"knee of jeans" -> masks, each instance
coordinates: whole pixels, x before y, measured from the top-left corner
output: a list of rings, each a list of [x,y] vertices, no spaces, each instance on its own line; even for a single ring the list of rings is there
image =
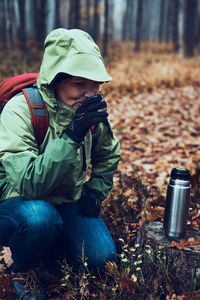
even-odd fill
[[[117,261],[118,261],[115,247],[110,248],[112,249],[106,250],[100,249],[97,251],[94,249],[93,253],[91,250],[90,256],[89,254],[87,258],[88,267],[94,270],[98,270],[100,271],[105,270],[105,267],[108,261],[114,262],[117,263]]]
[[[50,235],[59,236],[60,233],[62,229],[62,220],[59,214],[53,206],[47,202],[40,200],[28,200],[30,201],[26,201],[18,208],[19,215],[18,228],[18,232],[20,231],[22,232],[26,231],[32,233],[32,234],[37,233],[37,236],[45,236],[45,237]]]

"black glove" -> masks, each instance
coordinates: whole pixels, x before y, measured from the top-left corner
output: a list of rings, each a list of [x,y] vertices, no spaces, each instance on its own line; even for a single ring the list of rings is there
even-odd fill
[[[86,134],[92,125],[94,125],[98,123],[102,122],[106,123],[108,115],[106,111],[106,107],[107,107],[106,103],[102,95],[100,94],[99,94],[92,97],[88,98],[83,101],[81,105],[76,111],[73,119],[64,132],[73,140],[78,143],[82,142]]]
[[[96,192],[93,190],[87,190],[83,188],[83,191],[80,199],[79,200],[79,213],[85,216],[89,217],[93,217],[97,218],[99,217],[102,200],[100,200],[98,192]]]

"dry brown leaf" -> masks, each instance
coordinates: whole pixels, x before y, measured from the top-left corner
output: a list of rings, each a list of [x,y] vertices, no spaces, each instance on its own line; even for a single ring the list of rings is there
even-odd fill
[[[5,265],[8,269],[13,263],[11,252],[9,247],[3,247],[2,254],[0,256],[0,260],[4,259],[3,260],[5,263]]]
[[[106,267],[105,267],[109,274],[113,276],[114,277],[115,277],[119,276],[119,272],[117,264],[114,262],[108,261],[106,265]]]
[[[134,294],[137,286],[133,281],[131,278],[126,278],[124,279],[120,279],[118,280],[119,284],[121,290],[126,290],[130,292],[132,292],[132,294]]]
[[[182,241],[178,243],[174,241],[171,242],[170,247],[175,247],[182,250],[190,250],[188,251],[196,250],[200,251],[200,241],[196,241],[192,238],[188,240],[182,240]]]

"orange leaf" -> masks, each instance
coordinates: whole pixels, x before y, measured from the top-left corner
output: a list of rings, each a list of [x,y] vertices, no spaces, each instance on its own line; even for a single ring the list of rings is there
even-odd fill
[[[200,241],[196,241],[192,238],[188,240],[182,240],[181,242],[177,243],[174,241],[171,242],[170,247],[175,247],[182,250],[190,250],[188,251],[196,250],[200,251]]]
[[[133,279],[127,278],[125,279],[119,279],[119,283],[120,289],[130,291],[134,294],[136,289],[136,284],[131,280]]]

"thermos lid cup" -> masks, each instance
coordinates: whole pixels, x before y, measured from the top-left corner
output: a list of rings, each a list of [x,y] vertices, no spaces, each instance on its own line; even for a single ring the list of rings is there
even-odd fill
[[[171,174],[171,178],[175,180],[178,179],[183,180],[187,180],[187,182],[190,178],[190,174],[189,170],[188,170],[184,168],[174,168],[173,170],[172,168]]]

